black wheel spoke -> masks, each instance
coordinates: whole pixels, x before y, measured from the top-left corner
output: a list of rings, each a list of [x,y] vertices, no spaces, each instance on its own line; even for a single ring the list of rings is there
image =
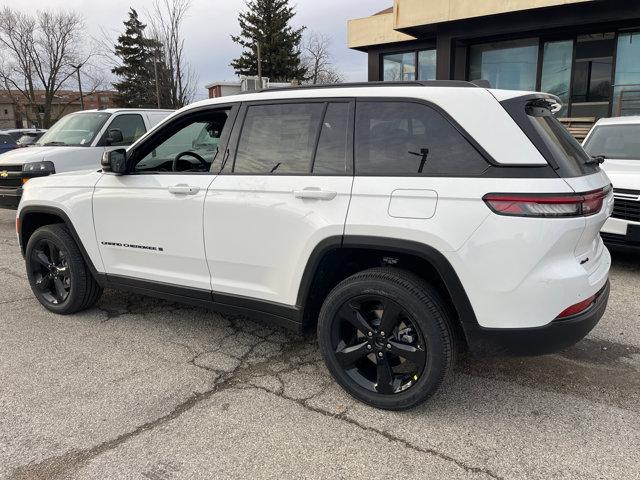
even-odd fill
[[[49,257],[52,264],[57,265],[59,261],[59,249],[52,242],[48,241],[47,243],[49,250]]]
[[[373,329],[356,306],[347,303],[340,311],[341,316],[357,329],[365,335],[373,333]]]
[[[414,346],[401,343],[394,341],[388,341],[391,346],[390,353],[394,354],[400,357],[410,361],[419,367],[423,365],[425,361],[426,355],[425,351],[423,349],[414,347]]]
[[[64,285],[62,281],[59,277],[54,277],[53,283],[54,283],[56,295],[56,299],[60,302],[64,300],[66,296],[66,291],[64,287]]]
[[[376,389],[379,393],[388,394],[394,393],[393,378],[393,373],[389,362],[386,353],[381,357],[377,356],[377,368],[376,385]]]
[[[336,357],[338,361],[343,368],[348,368],[368,354],[370,352],[367,349],[368,342],[364,342],[353,346],[345,347],[336,351]]]
[[[398,304],[390,300],[386,300],[383,304],[383,311],[380,324],[379,330],[386,333],[389,336],[394,328],[399,322],[402,309]]]
[[[36,280],[35,284],[39,291],[44,292],[48,292],[50,289],[51,283],[51,279],[49,275],[48,274],[46,275],[40,275]]]
[[[47,267],[52,263],[50,260],[42,250],[34,250],[33,253],[33,258],[40,264],[45,267]]]

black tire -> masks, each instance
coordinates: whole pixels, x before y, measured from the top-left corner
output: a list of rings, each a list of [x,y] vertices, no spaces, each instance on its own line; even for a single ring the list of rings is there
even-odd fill
[[[455,352],[455,341],[450,310],[434,288],[419,277],[407,271],[391,268],[375,268],[360,272],[344,280],[333,289],[327,297],[320,311],[317,329],[319,345],[327,367],[338,383],[350,394],[363,402],[378,408],[390,410],[403,410],[417,406],[434,394],[452,369]],[[397,316],[401,319],[393,332],[378,331],[382,326],[387,308],[394,313],[401,309]],[[405,359],[401,352],[410,347],[416,359],[415,363]],[[390,381],[381,381],[381,375],[389,379],[385,372],[391,372]],[[353,311],[355,320],[348,320],[347,315]],[[373,336],[369,338],[370,332],[364,332],[368,328],[373,328]],[[365,354],[353,363],[349,363],[359,355]],[[396,373],[400,369],[409,372],[409,378],[404,372]],[[383,345],[377,340],[381,332]],[[365,342],[366,351],[360,346]],[[372,367],[369,363],[375,364],[375,373]],[[366,320],[366,326],[361,323],[362,319]]]
[[[95,304],[102,294],[103,290],[93,277],[75,241],[64,224],[54,224],[39,228],[32,234],[27,244],[25,255],[25,260],[28,279],[34,295],[43,306],[52,312],[65,315],[75,313],[91,307]],[[50,266],[44,266],[48,259]],[[64,274],[58,273],[64,270]],[[58,288],[61,284],[63,289]]]

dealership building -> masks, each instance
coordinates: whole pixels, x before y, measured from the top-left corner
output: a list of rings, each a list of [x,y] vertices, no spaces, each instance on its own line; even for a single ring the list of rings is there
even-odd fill
[[[586,120],[612,116],[640,114],[640,0],[394,0],[392,7],[369,17],[348,21],[348,47],[368,53],[368,77],[370,81],[447,80],[487,80],[493,88],[544,91],[558,95],[564,104],[560,117]]]

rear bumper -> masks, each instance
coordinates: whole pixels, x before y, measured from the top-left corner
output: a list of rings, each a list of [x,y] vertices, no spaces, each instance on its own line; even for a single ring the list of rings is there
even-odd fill
[[[22,187],[12,187],[10,188],[0,188],[0,208],[7,209],[17,209],[19,203],[22,196]]]
[[[597,324],[605,312],[610,292],[610,285],[608,281],[599,293],[595,301],[587,310],[569,318],[554,321],[542,327],[519,329],[506,329],[484,328],[474,324],[465,324],[464,329],[468,344],[471,352],[478,355],[511,356],[532,356],[553,353],[573,345],[585,337]]]
[[[640,223],[612,217],[607,220],[601,231],[601,235],[605,243],[609,245],[618,245],[625,246],[640,247]]]

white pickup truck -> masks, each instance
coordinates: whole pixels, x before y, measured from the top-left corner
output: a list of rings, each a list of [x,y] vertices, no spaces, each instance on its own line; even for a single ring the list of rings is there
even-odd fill
[[[104,152],[116,148],[127,147],[172,113],[172,110],[142,109],[103,109],[78,112],[63,117],[32,147],[10,151],[0,156],[0,208],[16,209],[22,195],[22,186],[30,178],[62,172],[100,168],[100,161]]]

